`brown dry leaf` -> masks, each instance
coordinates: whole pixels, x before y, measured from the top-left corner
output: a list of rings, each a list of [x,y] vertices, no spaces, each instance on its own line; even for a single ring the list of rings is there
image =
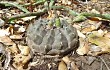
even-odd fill
[[[12,29],[15,28],[11,25],[5,30],[11,34],[13,34],[14,30]]]
[[[47,18],[50,19],[55,17],[54,11],[50,10],[52,11],[48,11],[48,15],[49,14]]]
[[[107,51],[107,52],[110,52],[110,39],[108,37],[103,37],[104,34],[103,34],[103,32],[100,33],[98,31],[91,34],[90,35],[88,35],[88,38],[90,43],[90,42],[99,46],[101,48],[102,51]],[[98,33],[99,33],[99,34]]]
[[[67,67],[67,69],[70,69],[71,67],[71,61],[68,56],[66,56],[61,59],[66,63]]]
[[[85,46],[81,47],[77,49],[77,54],[82,55],[84,55],[88,53],[90,48],[86,43]]]
[[[66,56],[61,59],[67,64],[71,62],[68,56]]]
[[[107,32],[108,31],[104,31],[100,29],[101,30],[95,31],[94,31],[89,35],[92,36],[103,37]]]
[[[17,54],[17,56],[16,54],[13,60],[14,61],[12,65],[18,70],[23,70],[23,66],[31,59],[31,55],[25,56],[21,54]]]
[[[96,9],[92,9],[91,12],[92,13],[100,14],[101,13],[96,10]]]
[[[71,63],[71,70],[79,70],[77,66],[73,60]]]
[[[59,64],[58,69],[59,70],[68,70],[66,65],[62,60]]]
[[[98,18],[94,17],[90,17],[89,20],[96,21],[100,21]]]
[[[62,0],[62,4],[66,4],[64,5],[68,4],[68,0]]]
[[[13,61],[12,65],[18,70],[25,70],[22,68],[26,65],[25,64],[29,63],[28,62],[31,58],[30,52],[30,48],[27,46],[18,45],[18,48],[15,43],[12,47],[9,47],[11,53],[15,54],[14,55],[13,57],[14,57],[12,61]]]
[[[18,47],[20,50],[22,55],[23,55],[27,56],[30,52],[30,48],[27,46],[18,45]]]
[[[91,1],[96,3],[97,2],[99,1],[97,0],[91,0]]]
[[[77,53],[80,55],[84,55],[88,53],[90,49],[89,43],[84,41],[85,40],[81,38],[79,39],[80,43],[80,47],[77,49]]]
[[[106,37],[110,38],[110,32],[109,32],[105,34],[104,37]]]
[[[38,62],[36,61],[34,62],[29,63],[29,66],[36,66]]]
[[[5,21],[0,18],[0,27],[4,25],[5,23]]]
[[[92,25],[89,27],[85,27],[84,30],[83,28],[81,32],[84,33],[90,32],[96,29],[96,27]]]
[[[90,55],[95,56],[105,54],[109,53],[106,51],[95,52],[91,52],[91,51],[87,53]]]
[[[72,3],[72,1],[70,0],[61,0],[62,2],[62,4],[67,5],[71,5]]]
[[[89,20],[86,21],[86,24],[83,28],[81,32],[84,33],[90,32],[97,29],[101,26],[102,22],[96,21],[91,21],[94,20],[97,20],[92,18],[90,18],[93,20]]]
[[[6,15],[7,17],[11,17],[12,15],[12,14],[7,12]]]
[[[21,39],[22,39],[22,35],[11,35],[10,38],[12,39],[16,39],[14,40],[18,39],[16,40]]]
[[[70,60],[68,56],[63,57],[62,59],[66,64],[68,69],[73,70],[79,70],[74,61]]]
[[[26,0],[22,1],[24,0],[16,0],[18,3],[22,4],[26,3],[24,1]]]
[[[86,38],[86,37],[83,33],[78,30],[77,29],[78,36],[81,38]]]
[[[10,47],[9,48],[11,53],[16,54],[14,55],[18,54],[19,50],[16,45],[17,44],[14,44]]]
[[[82,28],[81,25],[75,24],[73,24],[73,27],[77,28],[77,30],[80,30]],[[70,18],[69,17],[69,19],[70,19]],[[70,22],[71,22],[71,21],[70,20]]]
[[[101,50],[101,48],[100,47],[95,45],[91,45],[90,52],[100,52]]]
[[[4,43],[6,45],[13,45],[15,43],[7,36],[0,36],[0,42]]]
[[[25,21],[21,20],[16,21],[17,24],[25,24]]]
[[[11,32],[9,33],[13,35],[14,34],[20,34],[26,31],[26,27],[25,26],[21,26],[16,24],[14,26],[10,25],[7,29],[7,32]]]
[[[0,32],[0,37],[4,36],[8,36],[10,34],[7,30],[1,29]]]
[[[14,33],[19,34],[20,34],[26,31],[26,27],[22,26],[16,24],[13,28],[14,32]]]
[[[25,30],[27,29],[23,26],[20,26],[17,32],[20,33],[27,31]]]
[[[0,10],[0,14],[3,14],[5,12],[2,10]]]
[[[29,17],[25,17],[21,19],[24,21],[28,21],[33,19],[37,17],[35,16],[31,16]]]

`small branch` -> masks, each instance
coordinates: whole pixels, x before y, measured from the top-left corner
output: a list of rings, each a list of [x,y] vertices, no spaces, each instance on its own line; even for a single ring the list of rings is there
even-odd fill
[[[101,65],[100,70],[104,70],[102,69],[103,63],[103,62],[101,60]]]
[[[99,57],[105,65],[107,69],[108,70],[110,70],[110,69],[106,63],[103,58]]]
[[[25,7],[23,7],[16,2],[3,1],[1,1],[0,4],[2,4],[6,6],[13,6],[21,10],[26,13],[30,13],[29,12]]]
[[[26,13],[14,16],[11,17],[7,20],[9,21],[14,20],[20,18],[32,16],[39,16],[47,12],[48,10],[46,8],[41,11],[39,12],[34,12]],[[61,9],[59,10],[63,9],[70,12],[70,14],[74,15],[75,16],[78,14],[72,10],[68,8],[66,8],[62,6],[52,6],[51,9]]]
[[[69,13],[70,14],[74,16],[83,15],[81,16],[90,17],[101,17],[99,18],[110,20],[110,14],[102,14],[90,13],[86,12],[78,13],[73,10],[72,10],[69,8],[62,6],[52,6],[51,9],[56,9],[60,10],[58,9],[63,10],[61,9],[68,11]]]
[[[70,9],[70,8],[62,6],[52,6],[51,9],[53,9],[64,10],[68,12],[70,12],[68,13],[74,16],[76,16],[80,13],[75,12],[75,11]]]
[[[78,13],[73,10],[72,10],[69,8],[62,6],[52,6],[51,9],[65,10],[65,11],[69,12],[69,14],[73,16],[77,16],[81,15],[85,17],[101,17],[99,18],[110,20],[110,14],[103,14],[89,13],[85,12],[81,13]],[[48,10],[46,8],[42,10],[43,11],[37,12],[27,13],[14,16],[13,16],[7,20],[9,21],[14,20],[20,18],[32,16],[39,16],[47,12]],[[84,18],[80,19],[79,21],[83,19]]]
[[[33,12],[22,14],[10,17],[8,20],[9,21],[14,20],[20,18],[32,16],[39,16],[47,12],[47,9],[43,9],[42,11],[37,12]]]
[[[100,14],[92,13],[84,12],[79,14],[87,17],[101,17],[99,18],[110,20],[110,14]]]

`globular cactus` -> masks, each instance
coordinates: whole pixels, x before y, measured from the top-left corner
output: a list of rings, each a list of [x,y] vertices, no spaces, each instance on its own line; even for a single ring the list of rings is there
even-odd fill
[[[49,22],[49,20],[44,19],[40,19],[36,21],[35,22],[35,23],[29,25],[28,29],[27,30],[27,43],[29,47],[31,47],[32,50],[35,54],[35,52],[43,54],[57,55],[66,54],[66,53],[71,51],[75,49],[78,45],[78,37],[76,28],[75,28],[71,25],[66,22],[65,20],[61,20],[60,23],[61,21],[60,27],[50,26],[50,28],[46,27],[50,24],[48,24]]]

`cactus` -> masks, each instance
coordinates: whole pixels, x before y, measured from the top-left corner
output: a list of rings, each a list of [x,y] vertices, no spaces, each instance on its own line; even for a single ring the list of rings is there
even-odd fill
[[[49,20],[45,19],[40,19],[36,21],[35,22],[34,24],[30,24],[27,30],[27,43],[29,47],[31,47],[32,50],[35,54],[35,52],[43,54],[57,55],[66,54],[66,53],[71,51],[75,49],[77,46],[78,41],[78,37],[76,27],[75,29],[72,25],[66,24],[68,23],[64,20],[61,20],[61,23],[60,20],[58,19],[56,19],[57,21],[58,22],[54,21],[56,26],[55,28],[53,25],[53,27],[49,29],[45,27],[49,26],[48,25],[47,23],[49,23]],[[59,25],[60,22],[61,24]],[[63,27],[58,27],[61,26]]]

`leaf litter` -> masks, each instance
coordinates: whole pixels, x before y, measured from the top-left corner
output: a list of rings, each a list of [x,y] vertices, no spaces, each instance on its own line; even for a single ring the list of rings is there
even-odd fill
[[[108,29],[106,29],[107,25],[109,24],[109,22],[105,23],[107,24],[106,26],[104,22],[103,24],[103,21],[110,21],[108,20],[97,17],[87,17],[85,18],[84,16],[80,15],[76,17],[75,18],[70,15],[67,17],[63,15],[66,14],[58,11],[57,12],[62,15],[61,16],[71,23],[72,22],[73,22],[73,26],[77,28],[77,31],[79,36],[79,40],[80,44],[78,49],[76,51],[79,57],[75,57],[76,54],[74,54],[68,57],[67,56],[62,58],[60,63],[57,64],[58,70],[64,70],[64,69],[68,70],[69,68],[72,70],[84,70],[82,69],[91,70],[99,69],[100,65],[102,61],[106,66],[107,67],[102,66],[101,68],[105,70],[110,68],[109,65],[110,67],[109,63],[105,63],[103,59],[109,60],[106,62],[110,62],[110,56],[109,58],[110,48],[110,44],[109,46],[110,38],[110,34]],[[2,53],[4,57],[5,56],[7,55],[7,57],[0,61],[6,63],[6,65],[3,65],[0,67],[1,69],[14,69],[23,70],[27,64],[27,67],[26,67],[28,70],[28,65],[30,61],[31,57],[32,59],[30,52],[31,52],[29,47],[26,44],[25,40],[23,40],[24,38],[27,26],[31,21],[32,20],[36,18],[36,16],[32,16],[22,18],[12,21],[14,24],[9,24],[3,23],[7,20],[3,21],[5,20],[2,21],[2,19],[6,19],[7,16],[8,18],[14,14],[14,15],[23,13],[24,14],[29,12],[30,11],[28,6],[26,7],[22,5],[19,4],[19,1],[15,6],[15,3],[10,2],[6,2],[9,3],[11,7],[12,6],[16,7],[17,8],[10,7],[10,9],[6,7],[7,11],[2,11],[2,8],[0,8],[0,27],[3,26],[4,26],[4,29],[0,29],[0,42],[4,44],[6,46],[3,50],[2,46],[3,47],[1,43],[0,46],[0,53]],[[81,0],[77,1],[61,0],[59,0],[56,4],[60,5],[61,4],[70,8],[73,8],[75,11],[80,12],[86,11],[89,12],[100,14],[100,13],[103,14],[105,13],[110,14],[110,8],[109,1],[107,1],[108,3],[107,4],[101,3],[99,2],[101,1],[95,0],[87,1],[87,4]],[[31,11],[37,11],[42,9],[42,5],[34,7],[31,7],[31,3],[30,5]],[[53,11],[51,10],[47,13],[50,15],[46,18],[52,19],[50,18],[55,17],[55,15]],[[100,57],[106,56],[102,59],[103,58],[98,59],[97,56],[100,55],[102,56]],[[51,62],[55,62],[53,61],[51,61],[49,66],[47,67],[51,69]],[[37,62],[34,63],[33,66],[37,64],[39,63]],[[84,55],[92,55],[90,56],[82,56]],[[21,4],[27,2],[23,2],[22,0]],[[6,17],[2,17],[3,14]],[[8,28],[5,28],[7,26],[8,24]],[[45,17],[46,17],[46,15],[42,16]],[[3,57],[1,56],[0,56],[1,59]],[[14,67],[14,68],[11,67],[11,65]],[[42,67],[43,68],[42,64],[40,67]],[[24,41],[23,43],[20,41]],[[46,68],[44,66],[44,69],[43,70]],[[84,19],[81,18],[84,17]],[[5,53],[4,53],[5,51],[7,52]],[[7,53],[8,51],[8,54],[5,54]],[[103,54],[106,53],[106,55]],[[49,64],[48,61],[47,64]],[[2,66],[3,66],[5,67],[3,68]],[[78,20],[80,19],[81,21]],[[36,69],[38,68],[33,68]],[[4,3],[6,3],[5,1]],[[17,27],[16,25],[17,23]],[[12,11],[13,10],[15,11]],[[77,21],[79,22],[76,22]],[[10,62],[11,61],[13,62]],[[97,62],[98,61],[100,62]],[[98,67],[95,67],[96,66]]]

